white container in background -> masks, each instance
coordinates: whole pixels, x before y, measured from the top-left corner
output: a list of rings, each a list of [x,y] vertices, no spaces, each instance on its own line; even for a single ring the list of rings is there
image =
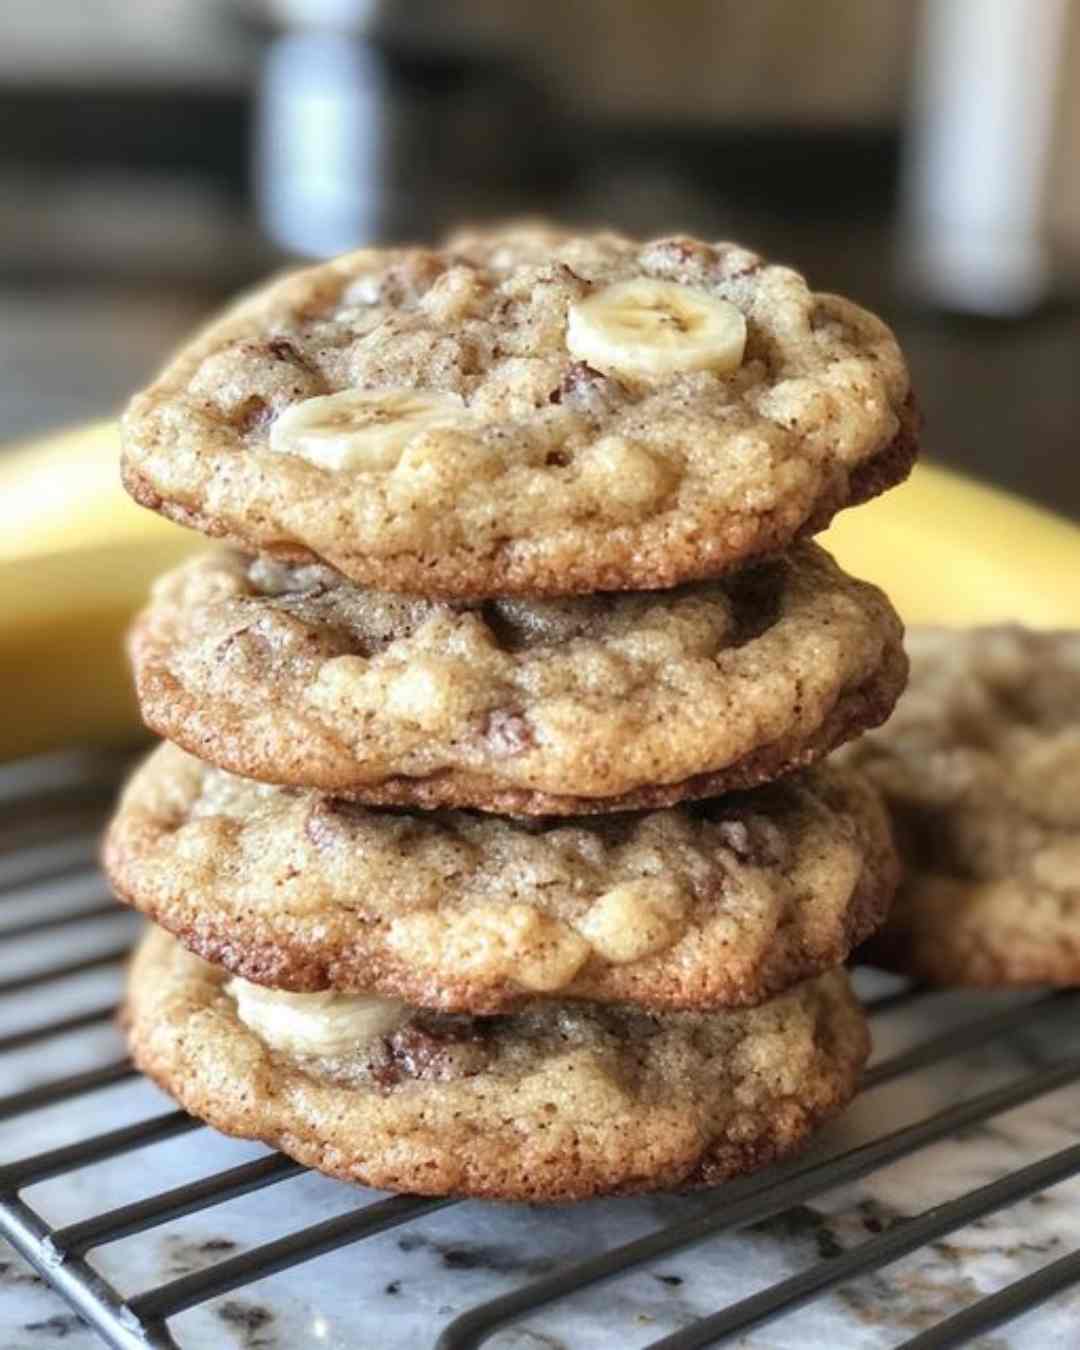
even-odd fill
[[[1046,297],[1053,279],[1048,220],[1048,185],[1057,98],[1068,30],[1070,0],[926,0],[917,44],[904,184],[906,266],[911,284],[923,298],[946,309],[1000,317],[1025,313]]]

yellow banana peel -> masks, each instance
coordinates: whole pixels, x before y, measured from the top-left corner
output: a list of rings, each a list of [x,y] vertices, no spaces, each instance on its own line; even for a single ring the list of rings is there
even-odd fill
[[[141,540],[191,537],[170,521],[137,506],[122,488],[119,476],[119,427],[113,420],[70,429],[42,441],[0,450],[0,561]]]
[[[0,726],[0,760],[74,745],[119,746],[136,743],[142,736],[124,653],[124,634],[133,614],[144,602],[151,579],[192,550],[180,532],[179,541],[134,541],[0,563],[0,689],[7,690],[5,714]]]
[[[920,464],[905,484],[861,507],[840,513],[820,541],[847,570],[883,587],[906,622],[969,625],[1016,621],[1037,627],[1080,627],[1080,526],[1014,496],[933,465]]]
[[[0,760],[72,745],[117,746],[136,742],[141,734],[123,652],[123,633],[155,577],[206,542],[132,503],[119,486],[118,439],[115,423],[101,423],[0,455],[0,683],[10,711],[0,726]],[[859,509],[843,512],[821,540],[850,572],[881,584],[907,621],[964,624],[1017,620],[1038,626],[1080,626],[1080,529],[1048,512],[934,466],[921,465],[908,483]]]
[[[118,426],[104,421],[22,447],[0,451],[0,691],[6,691],[7,713],[0,723],[0,761],[72,745],[119,746],[136,742],[142,735],[123,651],[123,635],[155,576],[206,543],[197,536],[134,504],[120,485]]]

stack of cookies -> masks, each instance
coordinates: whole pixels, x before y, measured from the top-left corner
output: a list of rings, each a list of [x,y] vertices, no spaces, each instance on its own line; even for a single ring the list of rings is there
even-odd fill
[[[156,921],[132,968],[126,1017],[136,1063],[191,1111],[227,1132],[264,1139],[330,1174],[396,1190],[542,1200],[713,1184],[791,1152],[853,1096],[869,1039],[840,964],[884,920],[899,870],[882,801],[855,769],[821,765],[830,750],[887,718],[907,678],[899,623],[887,600],[807,540],[835,514],[904,478],[916,453],[916,422],[903,361],[891,333],[873,316],[739,247],[675,237],[649,243],[528,226],[457,237],[440,250],[365,250],[281,279],[226,313],[133,402],[125,421],[124,482],[139,502],[229,543],[161,580],[132,637],[137,686],[146,722],[166,739],[128,785],[106,843],[106,863],[119,895]]]

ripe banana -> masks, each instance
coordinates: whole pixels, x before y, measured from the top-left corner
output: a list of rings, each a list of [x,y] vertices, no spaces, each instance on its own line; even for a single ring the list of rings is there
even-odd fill
[[[859,508],[841,512],[820,541],[848,572],[881,585],[908,624],[938,623],[958,626],[1017,621],[1036,627],[1080,627],[1080,527],[1030,503],[938,467],[922,463],[904,485]]]
[[[72,745],[121,746],[137,743],[145,735],[139,723],[122,639],[133,614],[144,602],[152,578],[191,552],[191,544],[180,530],[168,540],[128,540],[118,544],[0,562],[0,691],[8,702],[0,726],[0,761]]]
[[[727,374],[742,363],[746,339],[746,322],[739,308],[703,289],[668,281],[643,278],[612,284],[569,308],[566,345],[572,355],[605,374],[643,380],[703,369]]]
[[[352,996],[330,992],[290,993],[259,986],[238,977],[229,982],[228,991],[235,997],[239,1018],[275,1049],[301,1054],[329,1056],[346,1053],[369,1041],[393,1031],[409,1016],[410,1011],[403,1002],[370,996]]]
[[[10,710],[0,723],[0,761],[74,744],[120,746],[137,742],[142,736],[123,650],[123,635],[135,610],[143,603],[152,577],[204,544],[198,537],[135,505],[120,485],[118,428],[112,421],[66,431],[46,440],[0,452],[0,691],[6,691]]]
[[[286,409],[275,421],[270,432],[270,448],[276,451],[298,455],[321,467],[332,470],[373,471],[393,469],[406,446],[422,432],[462,421],[466,414],[462,400],[452,393],[407,390],[373,391],[349,389],[334,394],[307,399]]]
[[[156,513],[139,508],[125,493],[119,480],[119,425],[111,421],[68,430],[42,441],[8,449],[0,447],[0,561],[136,540],[148,541],[193,538]]]

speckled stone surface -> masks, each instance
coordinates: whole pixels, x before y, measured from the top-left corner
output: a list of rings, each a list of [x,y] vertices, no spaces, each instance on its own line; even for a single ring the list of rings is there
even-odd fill
[[[183,1314],[169,1324],[184,1350],[289,1350],[301,1346],[378,1350],[422,1350],[455,1315],[485,1299],[720,1202],[717,1193],[540,1209],[477,1203],[454,1205]],[[752,1229],[712,1239],[534,1314],[488,1342],[498,1350],[635,1350],[722,1306],[871,1237],[907,1216],[1080,1140],[1080,1087],[1064,1089]],[[981,1222],[738,1340],[744,1350],[893,1347],[971,1302],[1080,1245],[1080,1182],[1075,1180]],[[91,1263],[125,1292],[135,1292],[221,1260],[281,1234],[379,1198],[317,1176],[305,1176],[92,1253]],[[1080,1049],[1080,1028],[1067,1001],[1030,1028],[997,1038],[991,1047],[865,1094],[816,1146],[818,1154],[840,1151]],[[32,1188],[24,1196],[56,1225],[262,1154],[263,1148],[199,1131]],[[0,1163],[170,1109],[170,1103],[148,1084],[133,1081],[0,1125]],[[0,1249],[0,1350],[91,1350],[100,1343],[10,1250]],[[108,1024],[3,1056],[3,1094],[110,1060],[123,1052],[118,1034]],[[939,995],[914,1009],[875,1017],[879,1060],[957,1021],[1023,1003],[1029,996]],[[0,998],[0,1034],[96,1005],[118,993],[119,972],[108,968],[49,987]],[[129,928],[128,918],[96,920],[11,947],[5,976],[103,949]],[[977,1342],[981,1350],[1051,1349],[1074,1345],[1080,1298],[1077,1290]],[[93,903],[102,893],[96,879],[75,876],[34,896],[35,914]],[[16,891],[0,911],[0,929],[28,917]]]

